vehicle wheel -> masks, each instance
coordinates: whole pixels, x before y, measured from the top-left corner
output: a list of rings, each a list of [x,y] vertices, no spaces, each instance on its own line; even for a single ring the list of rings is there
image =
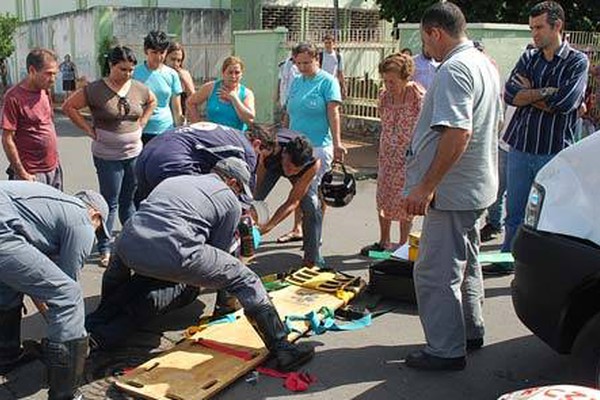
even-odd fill
[[[600,387],[600,313],[597,314],[587,322],[577,336],[573,345],[572,352],[573,361],[572,366],[573,378],[584,384],[596,387]]]

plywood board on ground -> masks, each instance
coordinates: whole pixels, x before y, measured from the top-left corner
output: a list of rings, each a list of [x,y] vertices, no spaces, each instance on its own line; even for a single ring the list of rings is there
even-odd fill
[[[208,399],[262,363],[267,358],[268,353],[261,339],[240,310],[235,321],[231,323],[210,326],[204,330],[195,334],[191,340],[185,340],[172,349],[132,370],[117,380],[117,387],[136,396],[148,399],[195,400]],[[290,286],[270,294],[282,318],[288,315],[305,314],[325,306],[336,309],[344,305],[343,301],[332,294],[297,286]],[[239,350],[244,350],[255,354],[254,358],[248,361],[194,344],[193,340],[201,338],[208,339]],[[295,321],[294,328],[305,333],[308,329],[308,325],[301,321]],[[290,340],[296,340],[302,334],[294,332],[289,335]]]

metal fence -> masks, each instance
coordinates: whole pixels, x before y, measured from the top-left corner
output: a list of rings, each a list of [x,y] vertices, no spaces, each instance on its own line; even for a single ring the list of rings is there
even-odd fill
[[[382,27],[378,29],[351,29],[338,31],[336,35],[337,40],[336,47],[344,57],[344,70],[346,82],[347,96],[344,102],[342,113],[345,117],[345,130],[356,131],[363,133],[376,134],[379,130],[379,117],[377,107],[377,101],[379,90],[383,86],[377,70],[378,63],[388,55],[398,50],[400,32]],[[600,73],[600,32],[588,32],[566,31],[565,38],[571,45],[585,53],[590,58],[590,72],[596,70],[598,74],[590,73],[587,96],[589,108],[588,114],[591,120],[600,128],[600,81],[599,77]],[[331,34],[332,30],[321,30],[317,31],[289,31],[285,45],[288,49],[300,41],[309,41],[322,48],[323,37],[327,34]]]

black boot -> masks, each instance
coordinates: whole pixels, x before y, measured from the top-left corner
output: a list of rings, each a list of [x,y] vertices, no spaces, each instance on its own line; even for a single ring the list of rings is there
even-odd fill
[[[288,341],[287,336],[287,332],[283,324],[275,307],[271,304],[267,304],[259,307],[246,315],[265,343],[270,352],[277,360],[278,369],[285,371],[293,370],[312,359],[314,355],[314,349],[307,346],[299,346]]]
[[[25,346],[21,346],[21,323],[22,309],[20,305],[19,307],[0,311],[0,375],[4,375],[20,365],[22,365],[39,357],[39,350],[30,342]]]
[[[86,358],[88,354],[88,336],[62,343],[45,340],[42,341],[43,352],[48,372],[48,383],[49,387],[48,396],[48,400],[62,400],[83,399],[81,393],[79,393],[78,388],[82,380]]]
[[[226,315],[234,312],[242,308],[242,307],[237,298],[227,291],[223,289],[219,289],[217,293],[213,315],[214,317],[218,317]]]

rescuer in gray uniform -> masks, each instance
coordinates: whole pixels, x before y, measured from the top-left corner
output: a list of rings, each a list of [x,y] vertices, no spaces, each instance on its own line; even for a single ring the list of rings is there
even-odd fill
[[[24,348],[21,343],[20,333],[24,294],[30,296],[44,313],[48,325],[47,338],[42,341],[43,358],[48,368],[49,399],[58,400],[78,398],[77,388],[83,373],[84,361],[88,352],[88,338],[84,325],[84,302],[81,288],[77,280],[79,272],[92,248],[96,230],[106,235],[105,225],[108,214],[108,206],[101,195],[92,191],[83,191],[71,197],[52,187],[41,183],[20,181],[1,181],[0,186],[0,374],[4,374],[31,359],[35,352],[33,346]]]
[[[115,260],[111,261],[111,268],[120,268],[123,274],[129,275],[129,268],[136,274],[167,281],[184,283],[192,286],[226,290],[236,296],[244,308],[246,315],[276,358],[280,369],[285,370],[293,369],[311,359],[314,353],[313,348],[304,348],[288,342],[286,330],[259,277],[239,260],[228,253],[241,215],[240,194],[251,196],[249,185],[251,174],[246,163],[238,158],[228,158],[217,162],[211,174],[197,176],[180,176],[166,179],[153,190],[134,215],[126,224],[116,244]],[[115,339],[115,332],[120,331],[120,335],[126,334],[116,318],[104,324],[94,324],[89,327],[94,347],[106,348]],[[118,292],[117,288],[111,288],[107,293]],[[126,278],[114,282],[128,283]]]

